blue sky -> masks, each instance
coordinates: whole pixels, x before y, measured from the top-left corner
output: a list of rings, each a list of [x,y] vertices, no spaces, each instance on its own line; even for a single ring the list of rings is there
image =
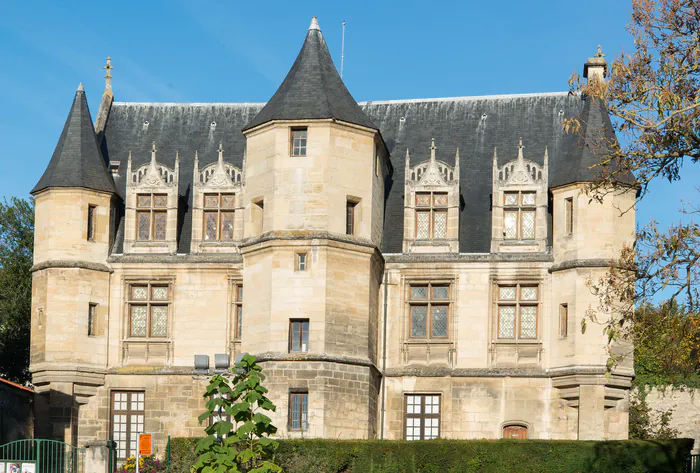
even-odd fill
[[[585,60],[594,53],[598,43],[611,58],[623,48],[631,50],[631,40],[625,31],[631,7],[628,1],[588,0],[584,5],[569,2],[504,0],[499,2],[325,1],[171,1],[69,2],[1,2],[0,8],[0,161],[4,164],[0,179],[0,195],[25,197],[40,177],[54,149],[78,83],[83,81],[94,118],[104,86],[104,57],[112,56],[115,98],[119,101],[266,102],[280,84],[301,47],[311,16],[316,15],[338,67],[340,62],[341,22],[347,20],[344,80],[357,101],[563,91],[574,68],[580,71]],[[657,184],[638,210],[638,223],[645,224],[651,216],[666,224],[677,219],[681,199],[697,199],[693,184],[700,181],[699,165],[693,165],[680,184]]]

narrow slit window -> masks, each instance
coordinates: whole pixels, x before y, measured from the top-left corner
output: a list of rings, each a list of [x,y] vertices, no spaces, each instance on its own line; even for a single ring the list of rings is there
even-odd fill
[[[234,339],[238,340],[242,340],[243,318],[243,285],[239,283],[234,285],[233,289],[234,293],[233,309],[234,313],[235,321]]]
[[[356,208],[359,203],[349,200],[346,203],[346,234],[350,235],[354,235],[356,231]]]
[[[559,324],[560,332],[559,334],[560,338],[567,338],[568,334],[568,304],[561,304],[559,311]]]
[[[573,198],[567,198],[565,201],[565,234],[568,236],[573,234]]]
[[[89,303],[88,318],[87,336],[96,336],[96,326],[97,318],[96,314],[97,310],[97,304]]]
[[[87,224],[87,241],[94,241],[95,236],[96,224],[97,206],[93,205],[88,205]]]

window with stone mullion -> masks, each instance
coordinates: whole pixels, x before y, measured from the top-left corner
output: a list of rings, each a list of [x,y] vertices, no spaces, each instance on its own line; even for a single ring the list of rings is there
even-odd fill
[[[516,284],[498,286],[497,323],[498,339],[525,340],[537,340],[539,299],[539,289],[538,285]]]
[[[234,194],[204,194],[204,241],[232,241],[234,230]]]
[[[440,395],[405,394],[404,430],[404,436],[405,440],[427,440],[439,438],[440,433]]]
[[[416,240],[443,239],[447,238],[447,193],[441,192],[416,192]]]
[[[448,339],[448,320],[450,304],[449,297],[449,285],[428,283],[410,285],[409,296],[410,338],[419,339]]]
[[[110,418],[111,422],[111,436],[116,445],[117,459],[123,460],[135,454],[137,446],[137,435],[144,432],[145,416],[145,392],[113,391],[111,398],[111,414]]]
[[[136,199],[136,210],[137,240],[142,241],[164,241],[166,238],[167,216],[167,195],[163,194],[137,194]]]
[[[536,196],[535,192],[508,192],[504,193],[504,239],[509,240],[533,240],[536,236]]]
[[[129,337],[136,338],[163,338],[167,337],[167,327],[170,297],[170,286],[161,284],[132,284],[129,289]]]

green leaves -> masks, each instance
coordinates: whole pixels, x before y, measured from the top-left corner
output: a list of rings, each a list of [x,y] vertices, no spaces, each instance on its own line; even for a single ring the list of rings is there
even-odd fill
[[[195,452],[198,457],[193,467],[197,473],[232,472],[241,472],[274,473],[283,471],[273,461],[274,455],[278,447],[278,442],[268,437],[278,431],[264,411],[275,411],[275,405],[264,395],[269,391],[261,385],[265,378],[262,369],[256,362],[256,357],[246,354],[233,370],[235,374],[213,376],[204,394],[207,411],[199,416],[200,423],[208,419],[218,419],[204,430],[208,435],[197,444]]]

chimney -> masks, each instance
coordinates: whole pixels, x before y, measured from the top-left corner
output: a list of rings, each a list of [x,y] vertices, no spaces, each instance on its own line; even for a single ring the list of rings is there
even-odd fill
[[[605,54],[602,53],[602,49],[600,45],[598,45],[597,53],[584,64],[583,76],[590,81],[595,80],[599,80],[604,81],[608,66],[605,58]]]

